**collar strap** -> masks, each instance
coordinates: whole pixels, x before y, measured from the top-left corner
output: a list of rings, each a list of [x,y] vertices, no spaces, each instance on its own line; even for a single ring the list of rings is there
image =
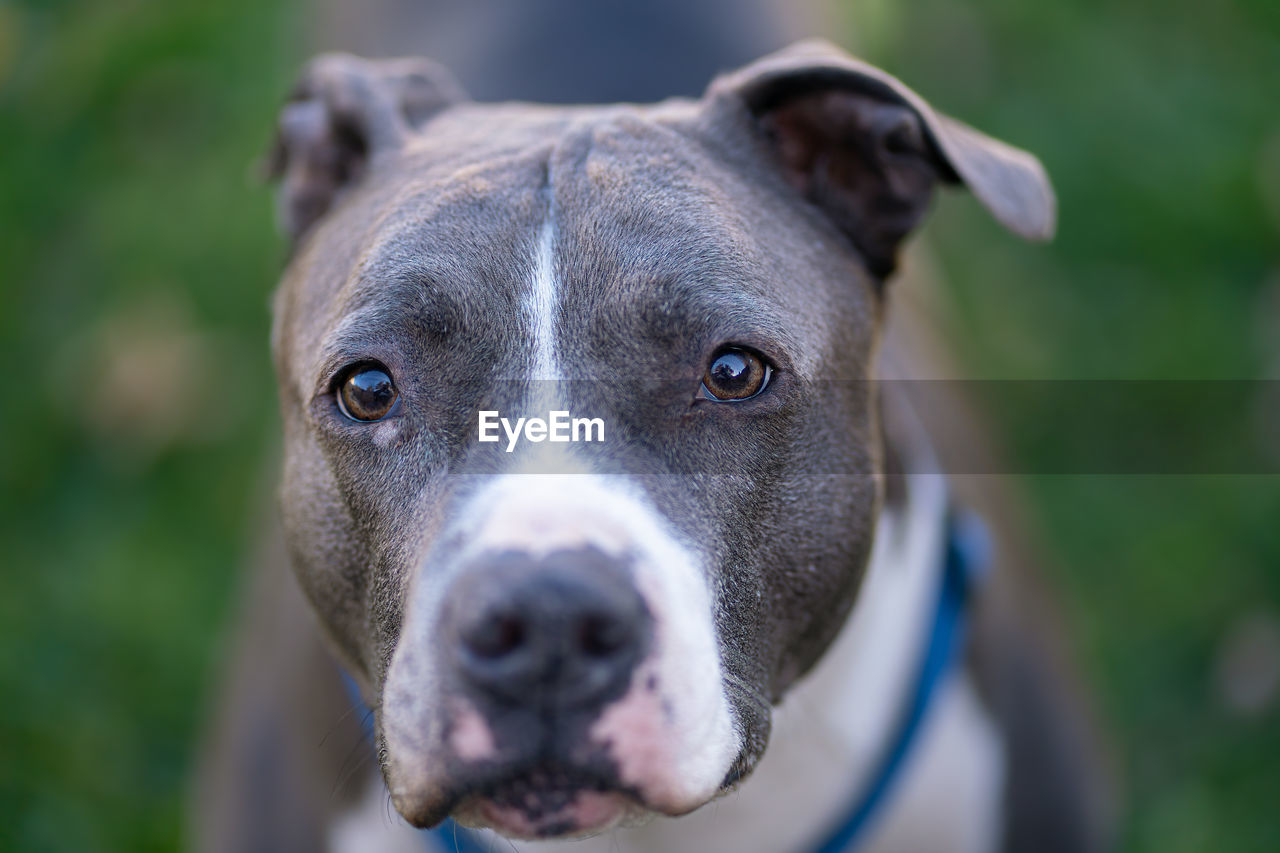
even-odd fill
[[[961,658],[964,643],[968,602],[973,589],[990,568],[990,546],[987,531],[980,518],[969,513],[952,513],[947,520],[941,584],[932,624],[913,689],[903,708],[900,720],[864,790],[851,803],[843,819],[815,849],[816,853],[841,853],[855,849],[887,803],[942,683]]]
[[[931,628],[914,686],[893,736],[882,754],[869,784],[851,804],[841,822],[827,834],[814,853],[844,853],[860,842],[890,797],[941,684],[960,659],[964,644],[968,601],[972,591],[990,569],[991,549],[987,531],[981,519],[972,513],[953,513],[947,519],[941,583]],[[460,853],[488,853],[477,834],[460,826],[450,818],[435,828],[421,832],[427,849],[450,850]],[[362,698],[353,680],[344,671],[343,676],[356,707],[364,707]],[[372,741],[371,715],[365,715],[366,733]]]

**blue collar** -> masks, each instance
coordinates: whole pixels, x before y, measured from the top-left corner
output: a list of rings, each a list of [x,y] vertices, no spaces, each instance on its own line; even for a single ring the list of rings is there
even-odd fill
[[[980,518],[971,514],[952,514],[947,521],[943,574],[932,626],[912,692],[893,736],[881,756],[867,786],[851,803],[842,821],[829,832],[813,853],[845,853],[855,848],[873,823],[895,786],[940,686],[960,658],[964,646],[967,606],[971,592],[990,566],[990,545],[986,529]],[[437,827],[422,832],[427,849],[463,853],[489,853],[477,834],[460,826],[450,818]],[[359,692],[352,680],[343,673],[356,705],[362,704]],[[365,725],[372,737],[371,722]]]
[[[969,514],[952,514],[947,521],[943,574],[930,635],[926,644],[913,691],[904,707],[900,721],[880,758],[868,785],[851,804],[843,819],[815,849],[815,853],[841,853],[855,849],[889,798],[940,686],[960,658],[964,643],[968,600],[973,588],[990,567],[990,545],[986,529],[979,517]]]

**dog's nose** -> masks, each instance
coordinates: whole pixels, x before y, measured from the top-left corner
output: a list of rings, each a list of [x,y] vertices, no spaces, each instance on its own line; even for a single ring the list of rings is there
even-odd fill
[[[649,649],[653,622],[644,601],[623,565],[595,548],[558,551],[538,560],[517,552],[498,555],[465,570],[450,596],[458,673],[479,693],[501,703],[547,708],[579,707],[605,703],[625,692],[635,666]]]

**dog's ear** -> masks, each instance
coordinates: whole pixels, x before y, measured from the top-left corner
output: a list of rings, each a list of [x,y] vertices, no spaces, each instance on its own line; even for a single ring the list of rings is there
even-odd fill
[[[317,56],[307,66],[279,117],[276,136],[264,166],[267,177],[280,181],[277,204],[281,226],[295,243],[333,204],[343,191],[357,183],[376,157],[401,149],[410,135],[434,113],[466,97],[445,69],[427,60],[416,58],[368,60],[347,54],[334,53]]]
[[[716,80],[707,93],[710,100],[739,99],[747,108],[788,182],[827,214],[853,240],[874,273],[884,278],[893,270],[897,247],[926,211],[936,182],[964,183],[1000,223],[1028,239],[1049,239],[1055,229],[1056,203],[1045,172],[1036,157],[991,138],[959,122],[934,112],[924,100],[889,74],[857,60],[824,41],[807,40]]]

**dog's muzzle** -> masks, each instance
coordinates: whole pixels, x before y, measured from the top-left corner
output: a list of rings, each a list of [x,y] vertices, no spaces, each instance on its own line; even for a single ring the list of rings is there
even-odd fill
[[[512,837],[540,838],[588,833],[653,814],[683,814],[703,804],[716,793],[740,747],[723,686],[712,609],[697,555],[679,542],[639,493],[612,479],[526,475],[500,478],[473,495],[417,577],[381,696],[384,771],[396,807],[412,824],[429,827],[451,815],[465,825],[488,826]]]
[[[571,834],[616,822],[628,812],[633,800],[605,748],[591,740],[591,729],[606,708],[627,693],[636,668],[653,645],[653,620],[626,561],[588,545],[534,556],[520,550],[483,554],[461,569],[445,594],[436,648],[451,695],[451,713],[445,736],[450,748],[451,776],[460,784],[455,813],[462,822],[494,826],[513,836],[540,837]]]

